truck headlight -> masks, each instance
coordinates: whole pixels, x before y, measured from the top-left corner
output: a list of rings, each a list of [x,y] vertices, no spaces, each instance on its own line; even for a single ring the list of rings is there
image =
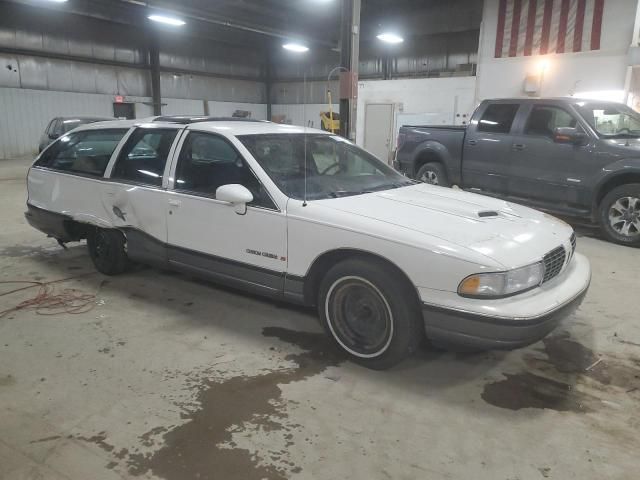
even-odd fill
[[[491,273],[483,273],[471,275],[463,280],[459,285],[458,290],[458,294],[465,297],[488,298],[498,298],[510,296],[530,289],[540,285],[544,276],[544,267],[542,263],[534,264],[505,272]]]

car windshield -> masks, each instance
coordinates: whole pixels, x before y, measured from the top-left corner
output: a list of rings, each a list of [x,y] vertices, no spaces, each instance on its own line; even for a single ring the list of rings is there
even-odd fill
[[[64,134],[82,125],[108,120],[109,119],[103,118],[79,118],[73,119],[64,119],[62,123],[62,128]]]
[[[312,134],[262,134],[260,135],[247,135],[238,137],[280,189],[289,197],[301,200],[314,200],[349,196],[396,188],[414,183],[391,168],[370,154],[342,138],[334,135]]]
[[[640,115],[629,107],[621,104],[607,103],[582,102],[577,104],[577,106],[583,116],[592,127],[601,135],[608,138],[640,138]]]

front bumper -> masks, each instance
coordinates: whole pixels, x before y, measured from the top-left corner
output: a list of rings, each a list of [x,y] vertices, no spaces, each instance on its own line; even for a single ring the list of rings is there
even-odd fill
[[[562,321],[578,309],[587,293],[591,278],[591,270],[588,260],[577,253],[567,270],[551,282],[531,292],[500,300],[493,300],[493,313],[488,313],[487,303],[492,301],[478,301],[477,309],[473,304],[467,304],[465,308],[455,308],[423,303],[423,315],[426,335],[433,344],[445,347],[459,347],[484,350],[497,349],[512,349],[526,346],[536,342],[543,338],[558,326]]]

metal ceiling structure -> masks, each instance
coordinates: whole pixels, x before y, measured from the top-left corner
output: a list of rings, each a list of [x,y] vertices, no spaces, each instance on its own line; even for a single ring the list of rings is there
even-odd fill
[[[56,89],[66,81],[82,91],[100,93],[121,92],[142,96],[153,94],[155,109],[160,110],[159,86],[175,95],[186,88],[195,99],[224,84],[224,92],[234,92],[234,86],[228,83],[262,85],[259,96],[244,94],[241,101],[262,98],[268,105],[272,83],[279,82],[323,81],[330,70],[340,63],[342,4],[353,0],[185,0],[179,2],[164,0],[69,0],[63,3],[41,0],[0,0],[0,58],[10,64],[21,61],[27,75],[18,81],[9,70],[0,73],[0,85]],[[389,78],[463,74],[473,74],[482,10],[482,0],[357,0],[362,3],[359,36],[360,55],[357,64],[361,78]],[[184,28],[174,28],[155,24],[146,18],[151,13],[173,14],[186,21]],[[406,40],[401,46],[390,46],[377,41],[376,35],[385,30],[398,31]],[[285,41],[298,41],[311,47],[307,55],[294,56],[280,48]],[[144,80],[150,74],[153,81]]]

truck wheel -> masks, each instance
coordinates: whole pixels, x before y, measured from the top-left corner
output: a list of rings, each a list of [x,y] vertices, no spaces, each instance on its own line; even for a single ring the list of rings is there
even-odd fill
[[[318,303],[319,315],[324,328],[340,348],[349,354],[354,361],[372,369],[381,370],[392,367],[416,351],[424,336],[424,330],[420,308],[413,293],[413,288],[402,275],[381,262],[369,259],[353,258],[340,262],[330,269],[321,282]]]
[[[602,201],[599,209],[600,221],[603,232],[608,239],[619,244],[636,247],[640,246],[640,184],[626,184],[618,187],[609,192]]]
[[[94,265],[98,271],[106,275],[116,275],[124,272],[129,268],[130,263],[125,250],[125,237],[120,231],[109,229],[97,228],[87,236],[87,242],[89,253]]]
[[[415,178],[421,182],[446,187],[451,187],[445,168],[439,163],[432,162],[424,164],[418,171],[418,172]]]

